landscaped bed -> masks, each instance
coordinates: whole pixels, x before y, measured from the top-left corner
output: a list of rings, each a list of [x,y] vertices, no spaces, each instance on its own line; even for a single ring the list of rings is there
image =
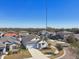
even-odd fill
[[[56,51],[55,50],[54,48],[43,48],[45,49],[41,49],[40,51],[45,54],[52,54]]]
[[[63,50],[59,51],[60,52],[56,55],[52,55],[51,54],[50,59],[57,58],[63,55],[64,53],[64,51]]]
[[[21,51],[15,54],[6,55],[4,58],[5,59],[19,59],[28,58],[32,57],[28,50],[19,50]]]
[[[45,48],[47,49],[43,49],[39,50],[44,54],[46,55],[51,59],[53,59],[61,56],[65,53],[64,52],[63,50],[59,51],[59,53],[58,54],[54,54],[55,50],[55,48]]]

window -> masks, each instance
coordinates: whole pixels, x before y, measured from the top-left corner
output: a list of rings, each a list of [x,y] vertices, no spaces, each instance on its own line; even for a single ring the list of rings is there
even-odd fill
[[[6,45],[6,51],[9,51],[9,46],[11,45],[7,44]]]
[[[17,46],[14,46],[11,48],[16,49],[17,49]]]
[[[45,43],[42,43],[43,46]]]

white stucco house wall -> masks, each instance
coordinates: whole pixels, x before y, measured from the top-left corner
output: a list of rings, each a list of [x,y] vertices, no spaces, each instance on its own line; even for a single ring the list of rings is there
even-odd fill
[[[6,45],[2,43],[0,43],[0,54],[5,54],[6,52]]]
[[[48,46],[48,43],[45,41],[41,40],[41,41],[37,43],[37,48],[40,49],[44,48]]]
[[[40,39],[40,38],[33,35],[29,35],[27,36],[22,38],[22,42],[25,47],[28,48],[32,48],[41,49],[47,47],[48,45],[46,41]]]

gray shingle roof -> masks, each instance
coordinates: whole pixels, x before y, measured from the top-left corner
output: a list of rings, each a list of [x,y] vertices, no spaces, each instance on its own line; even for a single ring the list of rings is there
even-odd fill
[[[15,38],[13,37],[2,37],[1,39],[0,37],[0,42],[7,42],[19,44],[21,43]]]
[[[79,34],[74,34],[75,38],[79,39]]]
[[[22,42],[25,47],[28,43],[34,43],[30,41],[34,38],[35,38],[35,35],[28,35],[24,37],[22,37]]]

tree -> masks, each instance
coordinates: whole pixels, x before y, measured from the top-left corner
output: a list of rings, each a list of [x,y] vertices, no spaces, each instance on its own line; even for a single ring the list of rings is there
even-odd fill
[[[76,40],[74,36],[75,35],[71,35],[65,40],[69,43],[73,43],[77,41]]]

